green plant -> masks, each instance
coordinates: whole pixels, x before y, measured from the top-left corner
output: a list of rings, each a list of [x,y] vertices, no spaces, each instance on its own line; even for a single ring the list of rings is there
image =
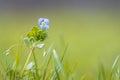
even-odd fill
[[[20,62],[22,58],[21,51],[15,52],[16,53],[15,58],[12,58],[12,53],[11,55],[12,49],[13,49],[17,46],[22,46],[20,45],[16,45],[12,46],[7,50],[5,52],[7,57],[11,59],[11,64],[10,61],[7,63],[7,65],[2,64],[2,61],[1,64],[4,69],[4,71],[0,71],[1,72],[1,76],[0,79],[7,80],[54,80],[59,79],[57,80],[63,79],[67,80],[67,76],[62,63],[65,53],[67,49],[67,47],[66,46],[62,57],[62,58],[59,57],[55,49],[53,49],[53,42],[47,50],[45,50],[44,46],[46,45],[42,42],[46,39],[47,39],[49,26],[49,20],[45,18],[40,18],[38,21],[39,26],[36,26],[32,28],[30,32],[28,32],[24,39],[24,41],[28,48],[25,49],[30,51],[25,55],[27,55],[24,60],[24,62],[20,63]],[[39,49],[44,51],[44,56],[42,56],[42,60],[40,63],[39,60],[36,56],[35,51],[37,49]]]

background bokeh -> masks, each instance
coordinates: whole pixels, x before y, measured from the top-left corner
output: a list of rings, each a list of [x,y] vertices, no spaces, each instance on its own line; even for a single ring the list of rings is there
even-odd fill
[[[38,18],[43,17],[50,19],[51,23],[50,24],[49,37],[47,41],[45,42],[50,43],[54,42],[59,55],[61,51],[62,52],[64,46],[67,44],[69,45],[67,53],[65,56],[65,59],[68,64],[72,66],[75,64],[77,65],[76,70],[79,73],[88,72],[88,74],[92,75],[91,72],[92,72],[96,75],[98,74],[96,74],[98,67],[99,62],[102,62],[105,66],[105,67],[108,71],[115,57],[120,54],[120,10],[119,12],[120,6],[120,1],[118,0],[0,0],[0,53],[2,53],[9,47],[14,44],[20,43],[27,32],[35,25],[37,25],[37,22]]]

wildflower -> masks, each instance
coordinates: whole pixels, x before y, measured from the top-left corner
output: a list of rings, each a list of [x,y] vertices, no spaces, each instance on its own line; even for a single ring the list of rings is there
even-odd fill
[[[43,30],[48,30],[49,28],[49,23],[50,23],[49,19],[45,18],[39,18],[38,20],[38,24],[41,28]]]

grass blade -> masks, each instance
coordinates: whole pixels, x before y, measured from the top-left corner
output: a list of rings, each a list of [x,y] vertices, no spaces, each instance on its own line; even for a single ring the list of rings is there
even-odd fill
[[[112,78],[113,74],[116,69],[116,68],[120,55],[118,55],[115,59],[113,64],[112,67],[110,74],[110,80],[112,80]]]
[[[59,67],[62,72],[62,73],[66,80],[66,75],[62,64],[58,55],[57,56],[57,52],[54,50],[53,49],[53,54],[56,61],[57,62]]]
[[[68,45],[67,45],[64,50],[63,53],[63,55],[61,59],[61,63],[63,61],[65,54],[68,48]]]
[[[106,80],[105,75],[105,71],[104,67],[102,63],[101,62],[99,66],[100,66],[98,77],[98,80]]]
[[[45,64],[47,59],[48,59],[47,63],[44,69],[43,78],[43,80],[45,80],[45,79],[47,68],[50,62],[52,55],[51,53],[50,55],[50,51],[52,50],[53,44],[53,42],[50,47],[49,47],[47,52],[46,55],[47,55],[45,61],[44,62]],[[49,55],[49,58],[47,57],[49,53],[50,57]],[[44,63],[43,67],[45,65]]]
[[[35,64],[35,69],[36,75],[38,80],[40,80],[40,75],[39,77],[38,70],[37,61],[34,51],[33,53],[33,57]]]
[[[59,71],[57,67],[55,65],[54,67],[56,75],[56,76],[55,80],[56,80],[57,77],[57,80],[60,80]],[[54,79],[53,78],[53,80],[54,80]]]

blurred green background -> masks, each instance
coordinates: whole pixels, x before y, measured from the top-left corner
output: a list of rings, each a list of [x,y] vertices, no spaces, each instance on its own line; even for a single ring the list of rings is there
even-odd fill
[[[76,1],[78,0],[72,1],[72,0],[68,2],[63,0],[59,1],[60,2],[54,0],[50,1],[40,1],[34,0],[36,1],[30,1],[28,0],[24,2],[23,0],[19,1],[13,1],[1,0],[0,13],[0,53],[2,53],[8,48],[12,45],[15,44],[22,42],[23,39],[25,35],[33,26],[38,24],[37,19],[43,17],[50,19],[50,24],[49,37],[47,41],[46,39],[46,44],[48,43],[49,44],[53,42],[55,43],[56,50],[57,50],[59,54],[62,52],[64,46],[67,44],[69,45],[67,52],[65,56],[65,62],[67,62],[70,66],[74,66],[75,63],[77,67],[75,69],[78,73],[82,73],[86,72],[91,76],[96,75],[98,68],[100,62],[102,62],[107,70],[109,70],[115,57],[120,54],[120,15],[119,9],[118,5],[117,7],[112,5],[112,2],[108,4],[103,1],[100,5],[98,1],[98,3],[96,4],[91,2],[88,6],[88,2],[82,2],[87,5],[82,6]],[[113,1],[115,5],[119,3]],[[107,6],[102,6],[103,3]],[[100,6],[96,6],[98,4]]]

